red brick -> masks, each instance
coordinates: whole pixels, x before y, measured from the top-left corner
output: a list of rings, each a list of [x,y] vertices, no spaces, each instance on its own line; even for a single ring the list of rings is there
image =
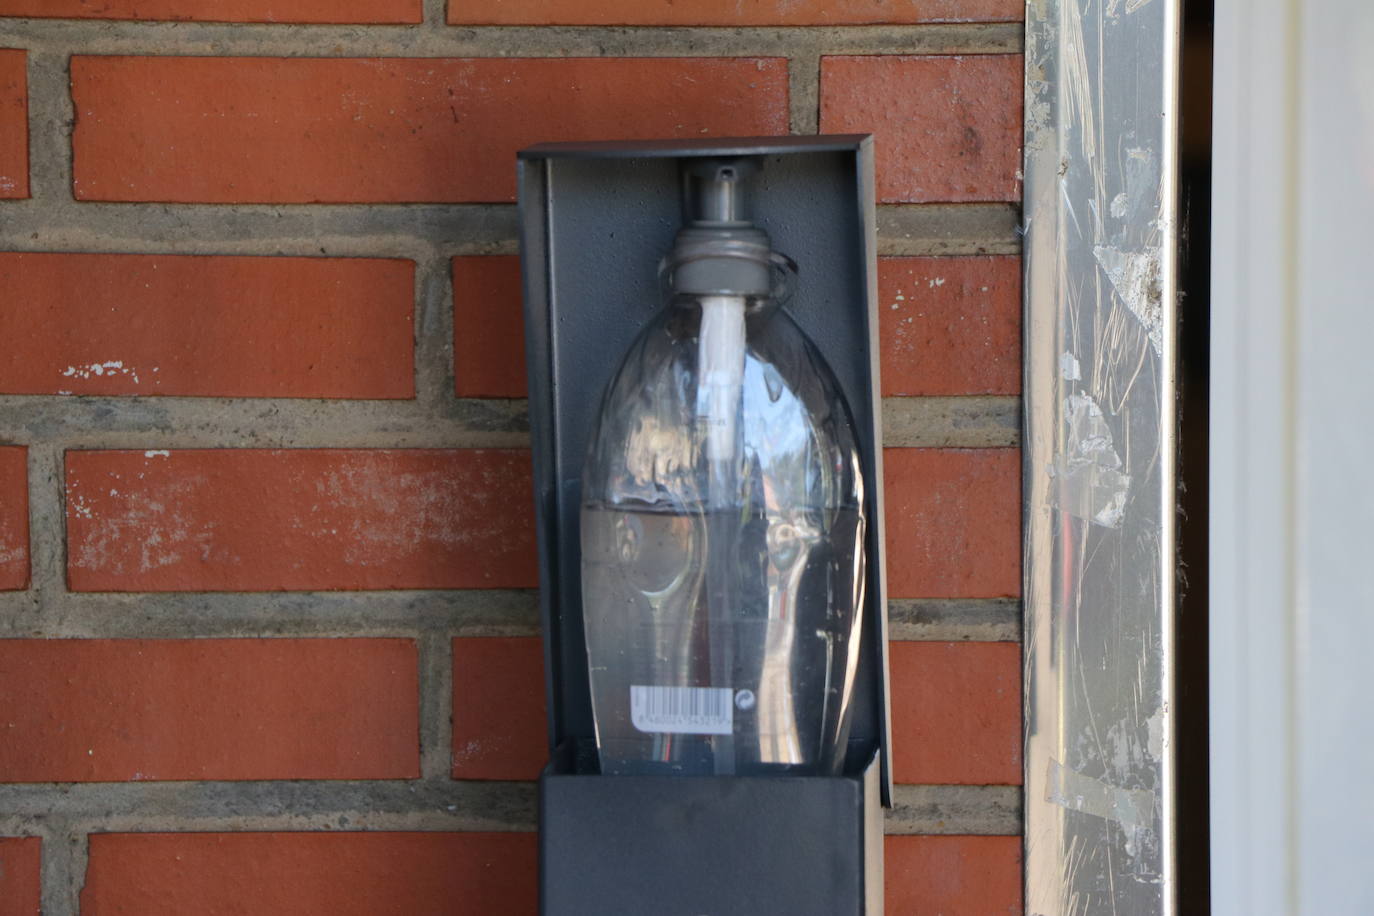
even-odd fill
[[[95,834],[89,840],[90,857],[80,903],[83,916],[134,914],[141,916],[237,916],[242,913],[257,916],[439,916],[534,915],[537,910],[537,851],[533,833],[405,833],[383,832],[301,833]]]
[[[892,24],[987,21],[1020,21],[1025,5],[1015,0],[758,0],[742,4],[735,0],[503,0],[499,4],[477,0],[450,0],[448,8],[449,23],[471,25],[672,25],[732,26]]]
[[[886,547],[889,592],[896,598],[950,597],[1012,597],[1020,594],[1021,522],[1020,451],[1007,448],[967,449],[888,448],[884,454]]]
[[[0,49],[0,199],[29,198],[27,58],[25,50]]]
[[[357,779],[418,777],[418,687],[416,649],[409,639],[0,640],[0,717],[6,740],[0,743],[0,782],[88,782],[158,780]]]
[[[22,446],[0,447],[0,590],[19,590],[28,588],[30,576],[27,463],[27,449]]]
[[[399,260],[361,259],[0,253],[0,283],[11,306],[0,312],[0,339],[12,342],[12,358],[0,365],[0,392],[34,394],[222,396],[226,397],[413,398],[413,262]]]
[[[883,393],[887,395],[1011,395],[1021,393],[1020,329],[1021,325],[1020,264],[1016,257],[911,257],[879,260],[879,295]]]
[[[991,836],[888,836],[885,842],[885,910],[891,914],[938,914],[942,916],[1017,916],[1022,913],[1021,837]]]
[[[1020,199],[1023,73],[1020,55],[979,56],[839,56],[822,58],[820,130],[829,133],[874,133],[878,198],[886,202],[937,202],[1016,201]]]
[[[0,837],[0,916],[38,916],[41,912],[41,839],[34,837]]]
[[[515,199],[515,150],[539,141],[786,133],[787,127],[787,62],[777,58],[539,59],[321,59],[76,56],[70,63],[77,120],[73,143],[75,196],[88,200],[196,202],[500,202]]]
[[[526,366],[523,335],[522,294],[519,260],[516,255],[453,258],[455,390],[459,397],[521,398],[526,395]]]
[[[425,588],[532,587],[536,582],[529,452],[516,450],[221,449],[157,451],[74,451],[67,454],[68,580],[75,591],[245,591]]]
[[[465,638],[453,640],[453,741],[452,776],[456,779],[535,779],[548,759],[542,643],[537,637],[519,638]]]
[[[1020,646],[1012,643],[978,643],[892,642],[890,649],[894,774],[898,782],[916,784],[1019,785],[1022,781],[1021,679]]]
[[[0,0],[0,16],[46,17],[51,18],[290,23],[418,23],[422,21],[422,0],[98,0]]]

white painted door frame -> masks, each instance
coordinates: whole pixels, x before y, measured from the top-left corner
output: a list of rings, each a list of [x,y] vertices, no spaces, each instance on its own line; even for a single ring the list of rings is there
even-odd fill
[[[1374,914],[1374,693],[1369,686],[1374,667],[1374,282],[1374,3],[1362,0],[1217,0],[1215,45],[1210,534],[1212,897],[1215,916]]]

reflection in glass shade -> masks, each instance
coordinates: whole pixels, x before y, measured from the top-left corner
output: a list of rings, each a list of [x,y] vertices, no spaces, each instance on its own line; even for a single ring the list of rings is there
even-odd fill
[[[719,303],[743,317],[742,367],[703,352],[702,339],[720,331],[703,327],[703,299],[731,299],[678,294],[637,338],[607,392],[584,473],[582,521],[583,609],[599,755],[603,772],[714,774],[785,772],[834,774],[843,766],[858,651],[864,576],[864,486],[852,421],[834,378],[815,348],[773,298],[751,297]]]

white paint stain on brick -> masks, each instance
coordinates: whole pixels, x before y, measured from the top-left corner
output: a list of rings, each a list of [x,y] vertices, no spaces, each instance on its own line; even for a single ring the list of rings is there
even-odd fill
[[[121,376],[130,378],[136,385],[141,383],[138,371],[135,367],[128,366],[121,360],[108,360],[68,366],[61,373],[62,377],[83,380]]]
[[[412,471],[399,471],[389,454],[359,454],[318,479],[301,484],[314,486],[326,508],[322,518],[303,520],[303,527],[331,540],[340,540],[341,554],[346,563],[363,567],[381,565],[415,556],[428,543],[447,547],[480,547],[510,538],[507,514],[486,509],[505,485],[505,468],[484,468],[477,480],[466,474],[455,475],[448,465]],[[344,518],[348,524],[337,525]]]
[[[77,568],[116,574],[145,573],[181,562],[194,555],[205,561],[213,554],[213,523],[195,519],[183,511],[183,506],[194,504],[194,496],[210,484],[206,477],[194,475],[145,484],[132,492],[124,484],[123,474],[107,474],[100,486],[102,491],[96,497],[83,493],[81,480],[73,481],[69,493],[73,515],[84,522],[77,536],[72,565]]]
[[[460,766],[480,757],[486,749],[481,741],[469,739],[451,755],[451,766]]]
[[[0,566],[15,562],[21,562],[27,559],[28,553],[27,546],[22,543],[20,538],[6,527],[0,526]]]

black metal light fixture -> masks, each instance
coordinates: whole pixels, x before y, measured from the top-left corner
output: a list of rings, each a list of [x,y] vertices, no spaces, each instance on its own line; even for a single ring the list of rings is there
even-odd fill
[[[522,243],[553,761],[541,782],[541,895],[545,914],[874,914],[881,910],[881,806],[889,797],[881,512],[871,158],[867,137],[818,137],[697,143],[545,145],[521,152]]]

